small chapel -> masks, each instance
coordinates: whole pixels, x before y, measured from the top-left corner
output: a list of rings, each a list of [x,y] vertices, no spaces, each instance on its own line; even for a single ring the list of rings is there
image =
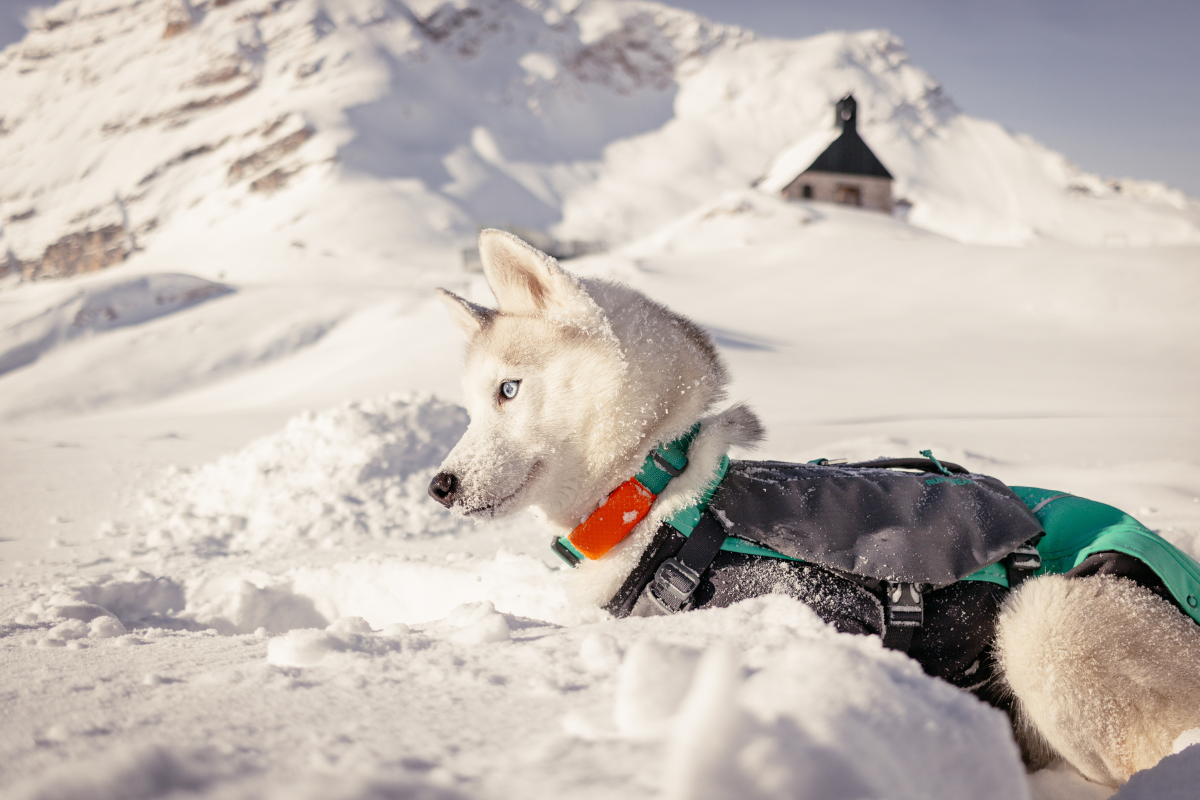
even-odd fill
[[[836,124],[840,125],[842,132],[816,159],[813,163],[781,191],[786,199],[808,199],[853,205],[889,213],[893,210],[892,187],[893,177],[858,134],[856,126],[856,102],[852,94],[848,94],[836,103]]]

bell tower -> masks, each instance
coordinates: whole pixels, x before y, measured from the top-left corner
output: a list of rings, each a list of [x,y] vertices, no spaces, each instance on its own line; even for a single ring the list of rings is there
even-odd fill
[[[835,109],[836,118],[834,123],[839,125],[843,131],[856,131],[856,112],[857,104],[852,94],[848,94],[837,102]]]

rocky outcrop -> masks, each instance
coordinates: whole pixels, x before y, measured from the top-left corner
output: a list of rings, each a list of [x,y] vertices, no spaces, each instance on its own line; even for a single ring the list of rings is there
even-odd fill
[[[196,21],[196,12],[187,0],[168,0],[166,8],[166,25],[162,36],[165,40],[181,34],[192,28]]]
[[[124,226],[120,224],[110,224],[95,230],[85,230],[69,234],[47,246],[42,258],[19,263],[22,276],[25,280],[69,277],[80,274],[97,271],[124,261],[132,250],[130,238]]]
[[[273,164],[296,150],[313,136],[315,132],[313,128],[307,126],[278,140],[262,149],[235,161],[228,170],[228,177],[230,181],[236,181],[259,171]]]

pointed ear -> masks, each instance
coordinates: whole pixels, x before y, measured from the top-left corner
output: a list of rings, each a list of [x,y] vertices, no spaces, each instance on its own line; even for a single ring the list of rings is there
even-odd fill
[[[454,321],[463,332],[469,340],[491,323],[497,312],[471,302],[443,288],[436,288],[436,292],[449,310]]]
[[[602,312],[575,277],[561,269],[556,260],[539,251],[511,233],[494,229],[486,229],[480,233],[480,253],[484,271],[490,287],[497,298],[500,313],[517,315],[545,314],[555,318],[574,321],[603,317]]]

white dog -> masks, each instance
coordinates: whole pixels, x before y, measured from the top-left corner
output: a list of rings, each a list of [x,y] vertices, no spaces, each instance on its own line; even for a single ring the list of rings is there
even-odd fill
[[[583,555],[580,579],[598,605],[610,601],[644,561],[662,524],[700,503],[729,465],[726,454],[732,446],[751,446],[764,435],[756,416],[744,406],[715,410],[725,396],[727,373],[705,331],[625,285],[569,275],[553,260],[506,232],[487,230],[479,238],[485,274],[499,305],[495,311],[439,290],[468,341],[464,385],[471,424],[431,484],[430,494],[457,513],[478,518],[503,517],[531,507],[560,538],[581,529],[654,458],[669,477],[657,496],[635,488],[617,512],[627,529]],[[945,650],[912,654],[930,671],[1009,709],[1023,753],[1032,768],[1060,755],[1093,781],[1115,786],[1169,754],[1179,733],[1200,726],[1200,628],[1171,603],[1135,582],[1102,574],[1081,578],[1049,575],[1024,582],[1014,591],[963,580],[929,595],[926,608],[934,608],[940,596],[992,609],[973,652],[962,658]],[[725,553],[711,580],[735,573],[738,593],[710,587],[707,604],[721,604],[749,594],[786,590],[808,602],[844,590],[848,600],[816,611],[847,630],[879,633],[868,619],[878,604],[866,587],[821,568],[736,553]],[[685,441],[685,469],[663,465],[664,444]],[[987,672],[990,682],[969,681]],[[578,558],[580,551],[559,538]]]

